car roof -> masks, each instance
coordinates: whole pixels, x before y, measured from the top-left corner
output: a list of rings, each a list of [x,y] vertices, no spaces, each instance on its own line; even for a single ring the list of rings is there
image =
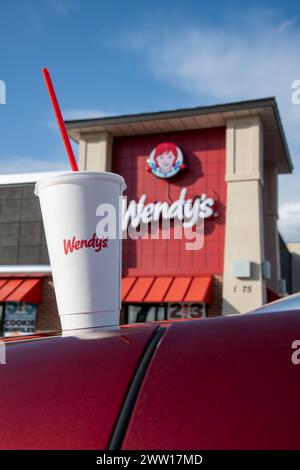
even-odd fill
[[[3,405],[0,417],[0,449],[96,449],[108,447],[115,423],[135,371],[147,345],[158,325],[146,325],[142,328],[106,328],[48,337],[22,341],[18,340],[5,343],[6,364],[0,364],[0,398]]]
[[[300,311],[298,307],[293,310],[280,311],[273,315],[268,312],[176,322],[158,322],[67,332],[54,336],[5,342],[6,364],[0,365],[0,400],[5,403],[0,416],[0,449],[161,449],[184,448],[188,449],[273,448],[296,448],[299,441],[298,425],[300,418],[298,403],[300,376],[291,359],[294,342],[300,329]]]
[[[283,312],[239,315],[207,319],[203,321],[172,324],[166,331],[163,339],[156,349],[146,373],[130,419],[122,447],[126,450],[139,449],[287,449],[299,448],[299,433],[300,411],[299,405],[300,371],[291,359],[296,343],[300,349],[300,310]]]

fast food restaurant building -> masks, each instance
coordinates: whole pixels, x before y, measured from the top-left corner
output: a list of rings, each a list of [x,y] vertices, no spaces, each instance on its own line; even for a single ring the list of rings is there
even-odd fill
[[[221,105],[124,116],[72,121],[66,123],[69,136],[79,144],[79,166],[81,170],[110,171],[121,174],[126,180],[127,208],[147,207],[146,214],[150,220],[158,204],[166,203],[169,208],[178,201],[189,200],[192,206],[198,202],[204,223],[204,244],[201,249],[186,250],[186,239],[175,239],[171,220],[170,239],[164,239],[161,225],[156,238],[124,239],[123,244],[122,303],[122,320],[128,322],[157,319],[211,316],[245,312],[290,292],[291,278],[291,257],[277,229],[278,201],[278,175],[292,172],[292,165],[275,98],[268,98]],[[35,179],[34,174],[31,180],[19,178],[1,181],[2,205],[8,192],[19,191],[20,205],[17,220],[1,221],[1,224],[16,224],[9,230],[19,230],[14,254],[10,259],[1,239],[0,258],[4,291],[6,283],[11,282],[8,265],[18,265],[19,279],[29,282],[26,270],[30,271],[30,279],[36,279],[40,290],[37,298],[37,329],[51,329],[57,326],[57,319],[47,255],[40,212],[32,192]],[[28,245],[27,256],[25,252],[21,230],[25,233],[24,210],[27,215],[27,223],[39,228],[34,245]],[[0,285],[0,302],[27,302],[19,294],[14,301],[13,289],[5,298]],[[28,201],[36,208],[30,212]],[[25,298],[30,304],[30,291]]]

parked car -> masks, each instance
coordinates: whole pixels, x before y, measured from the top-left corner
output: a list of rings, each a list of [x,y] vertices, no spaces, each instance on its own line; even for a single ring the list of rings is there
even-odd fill
[[[0,365],[0,449],[255,449],[300,449],[300,409],[299,404],[300,382],[300,367],[298,360],[297,339],[300,347],[300,296],[293,296],[246,314],[186,321],[136,324],[112,328],[102,328],[45,336],[8,339],[6,343],[6,364]]]

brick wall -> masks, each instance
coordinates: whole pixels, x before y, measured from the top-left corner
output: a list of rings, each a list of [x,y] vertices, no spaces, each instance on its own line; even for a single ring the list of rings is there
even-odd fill
[[[41,302],[38,306],[37,312],[36,327],[36,331],[57,331],[61,329],[60,322],[58,314],[56,301],[52,278],[50,277],[45,277],[42,281],[42,298]]]
[[[125,306],[123,303],[121,308],[120,315],[120,322],[121,326],[123,323],[124,325],[126,321],[125,310]]]
[[[213,301],[212,303],[207,305],[207,317],[221,316],[222,312],[222,297],[223,277],[221,276],[214,276],[213,279],[213,290],[212,297]]]

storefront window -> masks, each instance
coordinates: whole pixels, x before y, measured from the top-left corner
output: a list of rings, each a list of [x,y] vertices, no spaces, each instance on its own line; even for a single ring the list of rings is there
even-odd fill
[[[141,304],[127,304],[127,323],[134,323],[150,321],[161,321],[166,319],[166,304],[150,304],[145,303]]]
[[[3,316],[4,308],[3,303],[0,303],[0,336],[3,336]]]
[[[4,336],[14,336],[31,334],[35,333],[36,327],[36,313],[37,307],[35,304],[22,302],[23,303],[11,302],[6,302],[4,305],[4,323],[3,321],[4,329]]]
[[[150,304],[146,303],[138,304],[127,304],[127,318],[126,323],[134,323],[152,321],[162,321],[168,319],[172,320],[181,319],[204,318],[206,315],[206,304],[201,302],[187,303],[173,302],[175,303]]]
[[[184,302],[184,303],[177,302],[175,303],[170,303],[166,305],[168,305],[167,312],[167,319],[179,319],[200,318],[204,318],[206,315],[206,304],[202,302],[196,303],[188,303]]]

